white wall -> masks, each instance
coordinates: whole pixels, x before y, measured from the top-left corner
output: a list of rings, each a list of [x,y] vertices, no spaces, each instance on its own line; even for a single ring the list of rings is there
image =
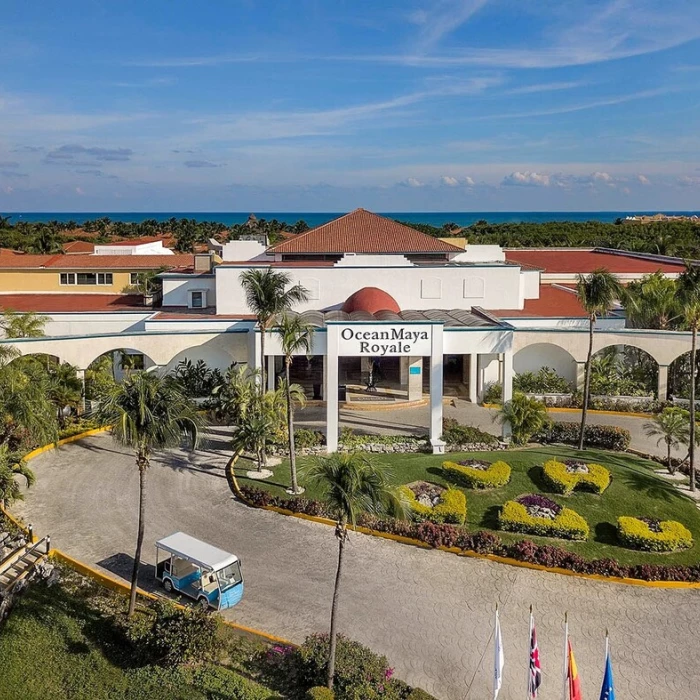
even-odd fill
[[[166,373],[174,369],[181,361],[188,359],[194,363],[201,359],[212,369],[218,369],[223,372],[235,361],[241,363],[249,363],[247,334],[227,334],[207,343],[191,347],[179,353],[169,362],[163,371]]]
[[[540,295],[540,270],[521,269],[521,276],[523,296],[524,299],[539,299]]]
[[[541,343],[528,346],[515,353],[513,359],[514,371],[519,374],[530,371],[536,373],[541,368],[546,366],[551,368],[570,382],[575,385],[577,373],[577,365],[573,357],[564,349],[552,344]]]
[[[555,330],[559,329],[563,330],[568,329],[588,329],[589,325],[589,321],[586,317],[572,318],[564,318],[560,317],[542,318],[508,317],[508,313],[504,313],[500,317],[513,327],[521,329],[551,329]],[[624,318],[607,318],[605,319],[598,319],[595,325],[595,329],[606,330],[613,330],[625,328],[625,322]]]
[[[216,306],[216,281],[213,275],[171,276],[165,274],[161,276],[163,288],[163,298],[162,307],[174,306],[187,307],[189,302],[188,293],[189,290],[207,290],[207,303],[209,307]]]
[[[247,261],[264,254],[266,250],[266,246],[256,241],[244,240],[233,240],[223,245],[223,248],[221,256],[224,261]]]
[[[484,262],[505,261],[505,254],[502,248],[497,245],[475,245],[467,244],[464,252],[452,257],[452,260],[456,262]]]
[[[154,241],[154,242],[130,245],[111,245],[107,244],[101,245],[95,245],[94,252],[95,255],[174,255],[172,250],[163,246],[162,241]]]
[[[473,306],[480,306],[486,309],[521,308],[523,301],[520,295],[519,267],[506,265],[456,266],[420,266],[383,268],[325,267],[283,268],[290,277],[292,284],[301,283],[307,286],[314,286],[319,291],[311,301],[296,306],[295,310],[339,308],[349,296],[363,287],[372,286],[382,289],[395,298],[401,309],[469,309]],[[247,267],[222,264],[216,268],[217,310],[218,314],[234,314],[249,313],[239,281],[240,275]],[[441,281],[440,286],[433,283],[434,279]],[[436,286],[442,287],[436,294]]]
[[[79,336],[128,331],[145,331],[145,320],[153,314],[153,310],[144,308],[144,312],[72,313],[56,313],[48,315],[49,320],[45,327],[45,334],[50,337],[63,336]]]

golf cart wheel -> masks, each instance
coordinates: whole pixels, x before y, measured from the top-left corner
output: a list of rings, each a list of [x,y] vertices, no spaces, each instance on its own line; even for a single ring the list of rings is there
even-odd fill
[[[198,598],[198,604],[203,610],[207,610],[209,607],[209,602],[207,598],[202,596]]]
[[[171,593],[173,590],[173,586],[172,582],[168,579],[165,579],[163,583],[163,588],[164,588],[166,592]]]

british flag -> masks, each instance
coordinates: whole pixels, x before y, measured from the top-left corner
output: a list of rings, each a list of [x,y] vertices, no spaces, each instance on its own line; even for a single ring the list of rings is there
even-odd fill
[[[534,619],[531,614],[530,625],[530,648],[529,671],[528,698],[536,699],[541,682],[541,672],[540,657],[535,628]]]

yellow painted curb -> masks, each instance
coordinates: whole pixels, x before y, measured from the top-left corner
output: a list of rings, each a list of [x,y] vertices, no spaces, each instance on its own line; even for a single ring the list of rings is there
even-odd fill
[[[634,417],[651,419],[654,414],[650,413],[645,413],[618,411],[593,409],[589,409],[587,414],[607,415],[611,415],[623,417]],[[581,413],[581,408],[555,407],[547,407],[547,413],[554,413],[559,412],[566,413]],[[481,406],[488,409],[499,409],[503,406],[500,404],[485,403]]]
[[[96,428],[59,440],[55,443],[52,443],[35,449],[25,455],[24,460],[28,461],[44,453],[52,450],[64,445],[95,435],[108,431],[112,426],[104,426],[102,427]]]
[[[700,589],[700,582],[660,581],[645,581],[640,579],[606,576],[594,574],[586,574],[556,567],[549,567],[491,554],[481,554],[475,551],[443,546],[433,547],[428,543],[412,538],[374,530],[361,526],[350,527],[349,529],[364,534],[418,547],[424,549],[434,549],[467,557],[486,560],[512,566],[607,583],[613,583],[652,588],[671,589]],[[305,520],[335,527],[335,521],[326,518],[299,513],[274,506],[258,506],[239,494],[239,498],[251,507],[258,508]]]

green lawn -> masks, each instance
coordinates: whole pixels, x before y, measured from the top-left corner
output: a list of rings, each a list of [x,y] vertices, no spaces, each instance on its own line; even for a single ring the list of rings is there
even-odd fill
[[[114,607],[125,605],[125,599],[98,587],[74,573],[68,571],[62,574],[62,583],[49,587],[40,582],[32,585],[13,610],[0,636],[0,698],[30,700],[124,700],[198,700],[202,699],[265,700],[279,697],[276,693],[243,677],[231,669],[220,666],[211,666],[200,669],[169,670],[151,666],[135,667],[112,622]]]
[[[629,454],[590,449],[580,453],[572,448],[548,446],[543,447],[494,452],[451,454],[446,457],[455,461],[470,457],[478,457],[488,461],[505,460],[512,468],[511,482],[505,487],[489,491],[463,490],[467,497],[468,516],[467,527],[471,530],[483,529],[496,531],[499,507],[507,500],[532,492],[548,494],[555,500],[575,510],[587,520],[591,529],[589,541],[576,543],[564,540],[498,533],[506,541],[528,538],[543,544],[557,544],[588,558],[613,557],[623,564],[646,563],[675,564],[691,564],[700,561],[700,510],[668,482],[653,473],[660,465]],[[691,549],[675,554],[653,554],[629,550],[616,545],[616,520],[621,515],[646,516],[679,521],[691,530],[696,543]],[[576,492],[568,497],[550,493],[541,481],[541,465],[553,456],[564,458],[576,458],[601,464],[611,471],[612,483],[602,496]],[[441,468],[444,456],[424,454],[378,455],[374,459],[389,470],[391,481],[397,485],[424,480],[446,485]],[[286,462],[274,469],[274,476],[268,481],[253,481],[245,478],[245,471],[251,467],[250,463],[240,463],[237,473],[240,483],[263,487],[283,497],[290,481],[289,468]],[[303,469],[308,460],[299,459],[300,481],[304,485]],[[319,493],[310,487],[303,496],[318,499]]]

